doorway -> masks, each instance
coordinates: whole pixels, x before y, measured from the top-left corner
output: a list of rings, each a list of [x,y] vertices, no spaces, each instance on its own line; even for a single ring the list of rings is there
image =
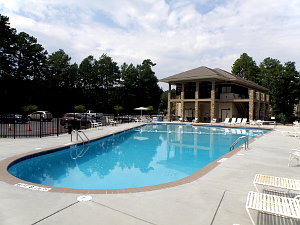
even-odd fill
[[[230,109],[229,108],[227,109],[221,109],[221,121],[224,121],[226,119],[224,118],[229,118],[230,113]]]

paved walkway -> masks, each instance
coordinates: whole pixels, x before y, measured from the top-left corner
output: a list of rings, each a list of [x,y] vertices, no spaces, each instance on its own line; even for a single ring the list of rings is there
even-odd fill
[[[72,194],[36,191],[13,186],[4,182],[0,181],[0,225],[28,225],[32,224],[45,225],[53,224],[76,225],[110,224],[123,225],[142,225],[146,224],[167,225],[230,225],[234,224],[247,225],[251,224],[245,209],[245,202],[248,191],[255,190],[252,183],[255,174],[259,173],[300,179],[300,166],[288,167],[288,152],[293,148],[300,146],[300,139],[281,135],[281,130],[293,130],[293,127],[277,126],[275,131],[269,133],[251,143],[248,151],[242,150],[196,181],[175,187],[155,191],[125,194],[94,194],[92,201],[82,202],[77,201],[78,194]],[[0,139],[0,160],[18,154],[35,150],[37,148],[43,148],[65,144],[71,141],[68,134],[59,137],[16,139]],[[106,127],[99,130],[95,129],[86,132],[89,137],[107,134],[131,127],[137,124],[124,124],[113,127]],[[260,216],[259,224],[282,224],[282,221]]]

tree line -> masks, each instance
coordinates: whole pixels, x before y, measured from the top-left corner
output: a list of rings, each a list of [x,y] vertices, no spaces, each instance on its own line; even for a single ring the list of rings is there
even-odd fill
[[[167,107],[167,92],[164,93],[158,85],[158,80],[152,69],[155,65],[150,59],[146,59],[140,64],[136,65],[124,63],[120,66],[108,55],[102,54],[99,58],[89,55],[79,64],[71,62],[71,57],[61,49],[51,54],[38,42],[36,38],[24,32],[17,33],[16,29],[10,27],[9,18],[0,14],[0,93],[1,99],[0,112],[22,112],[30,110],[32,105],[37,106],[39,110],[48,110],[59,116],[63,113],[75,111],[73,107],[91,109],[105,113],[113,113],[117,112],[132,113],[135,107],[148,106],[154,110],[164,111]],[[278,60],[269,57],[265,59],[258,65],[247,53],[243,53],[232,65],[232,73],[268,88],[268,92],[273,115],[282,115],[292,118],[294,106],[300,100],[300,75],[296,68],[295,62],[287,62],[283,64]]]
[[[269,58],[271,57],[266,58],[257,66],[256,62],[247,53],[243,53],[234,63],[232,66],[232,73],[241,77],[248,80],[252,81],[265,87],[268,89],[268,93],[270,96],[270,102],[272,114],[277,116],[286,118],[290,118],[295,117],[293,116],[295,104],[299,103],[300,97],[300,73],[296,69],[295,62],[290,61],[283,64],[277,59]]]
[[[60,49],[52,54],[48,54],[47,50],[40,44],[38,43],[36,38],[24,32],[17,33],[16,29],[10,27],[9,18],[0,14],[0,93],[1,99],[0,108],[0,112],[16,112],[21,113],[31,105],[37,106],[39,110],[47,110],[58,116],[65,112],[73,112],[75,106],[82,105],[87,109],[91,109],[105,113],[114,113],[118,110],[124,113],[133,113],[134,107],[145,106],[151,106],[150,108],[157,110],[160,104],[160,99],[163,91],[158,85],[158,80],[152,68],[156,65],[150,59],[146,59],[140,64],[136,65],[124,63],[120,66],[108,55],[102,54],[99,58],[95,58],[91,55],[82,60],[81,64],[71,63],[71,57],[64,50]]]

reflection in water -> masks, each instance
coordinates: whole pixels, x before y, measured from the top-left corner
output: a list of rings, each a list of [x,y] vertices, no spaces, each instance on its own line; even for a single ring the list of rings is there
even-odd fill
[[[180,179],[193,173],[228,152],[229,146],[239,137],[247,134],[250,138],[262,134],[262,130],[253,130],[222,128],[218,128],[184,125],[148,125],[139,128],[95,141],[85,145],[77,145],[56,152],[27,159],[13,165],[9,168],[9,172],[18,178],[35,183],[52,186],[72,188],[95,189],[109,189],[139,187],[164,183]]]

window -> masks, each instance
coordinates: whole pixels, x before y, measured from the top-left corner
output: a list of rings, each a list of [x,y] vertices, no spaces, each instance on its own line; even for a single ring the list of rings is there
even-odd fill
[[[231,93],[231,86],[227,86],[229,87],[222,87],[222,93]]]

